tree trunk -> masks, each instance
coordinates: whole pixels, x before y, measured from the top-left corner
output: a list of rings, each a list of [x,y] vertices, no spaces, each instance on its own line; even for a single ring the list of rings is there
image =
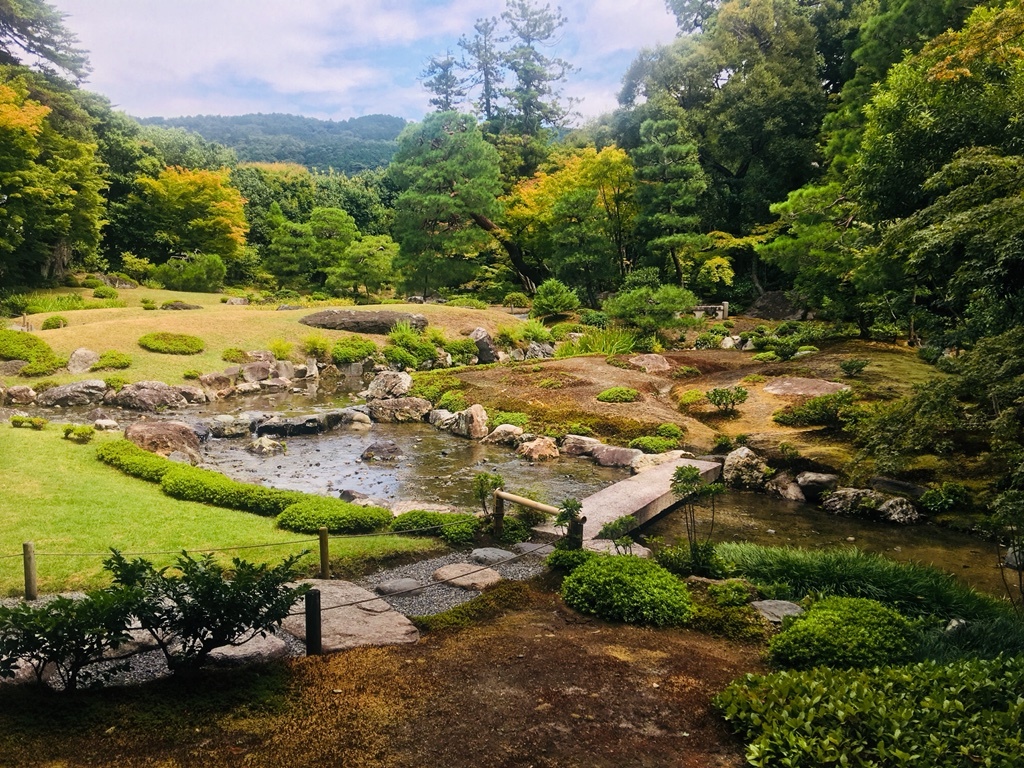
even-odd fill
[[[548,276],[545,269],[528,264],[522,250],[516,242],[510,238],[506,232],[485,216],[474,213],[470,215],[476,224],[482,229],[492,235],[501,245],[508,256],[510,261],[517,272],[524,289],[529,293],[533,293],[538,285]]]

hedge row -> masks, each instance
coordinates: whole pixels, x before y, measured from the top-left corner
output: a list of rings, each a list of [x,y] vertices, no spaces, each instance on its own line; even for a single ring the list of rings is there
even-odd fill
[[[166,458],[143,449],[128,440],[122,439],[101,445],[97,451],[97,457],[104,462],[131,476],[150,482],[160,483],[167,471],[178,465]]]
[[[305,493],[289,491],[235,481],[217,472],[181,464],[176,464],[163,475],[160,488],[164,493],[179,500],[197,502],[249,512],[264,516],[276,516],[292,505],[309,498]]]

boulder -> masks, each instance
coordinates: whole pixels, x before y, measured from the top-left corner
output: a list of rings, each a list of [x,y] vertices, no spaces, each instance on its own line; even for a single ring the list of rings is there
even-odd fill
[[[531,542],[520,542],[513,545],[513,549],[516,553],[529,555],[539,557],[545,557],[555,551],[554,545],[546,543],[529,541]]]
[[[327,427],[327,420],[324,415],[313,414],[305,416],[283,417],[275,416],[258,421],[255,428],[256,436],[269,435],[287,437],[301,435],[314,435],[323,433]]]
[[[370,445],[362,452],[361,457],[363,460],[384,461],[395,461],[403,455],[401,449],[395,441],[391,440],[383,440],[375,442]]]
[[[261,663],[288,656],[288,646],[282,638],[270,633],[263,635],[257,634],[246,642],[240,645],[230,645],[217,648],[211,651],[208,657],[210,664],[221,667],[240,666],[255,663]]]
[[[476,548],[470,552],[470,558],[476,563],[489,566],[500,564],[515,557],[514,553],[498,548],[492,547]]]
[[[203,309],[201,305],[191,304],[179,300],[162,303],[160,310],[178,311],[197,310]]]
[[[285,448],[281,443],[267,436],[261,436],[249,443],[246,447],[247,451],[259,456],[269,456],[284,452]]]
[[[241,382],[234,389],[235,393],[240,395],[255,394],[262,391],[260,384],[257,382]]]
[[[93,424],[94,429],[98,431],[115,431],[120,429],[119,425],[117,421],[110,419],[96,419]]]
[[[200,384],[204,387],[212,390],[217,391],[231,387],[234,383],[234,377],[221,373],[214,372],[200,375],[199,380]]]
[[[483,328],[476,328],[470,333],[469,338],[475,342],[478,350],[478,362],[482,364],[487,364],[499,361],[499,351],[489,333]]]
[[[493,444],[509,446],[514,446],[518,444],[518,439],[523,433],[523,429],[517,426],[509,424],[501,424],[494,428],[492,432],[483,438],[482,442],[486,444]]]
[[[770,394],[788,396],[798,396],[815,397],[835,393],[849,388],[849,386],[841,383],[802,377],[782,377],[773,379],[764,387],[764,391]]]
[[[28,361],[20,360],[7,360],[5,361],[0,361],[0,376],[17,376],[23,368],[28,365]]]
[[[405,397],[386,400],[374,401],[366,405],[372,421],[380,423],[394,423],[422,421],[432,409],[431,403],[423,398],[411,397]]]
[[[731,336],[725,336],[721,341],[719,345],[720,349],[732,349],[736,347],[737,341]]]
[[[425,315],[383,310],[369,310],[365,311],[332,309],[315,313],[304,317],[298,321],[302,324],[313,327],[367,334],[386,335],[396,323],[405,321],[416,330],[423,331],[428,324]]]
[[[664,356],[657,354],[643,354],[629,358],[628,362],[632,365],[642,370],[647,373],[661,373],[671,371],[671,366]]]
[[[554,348],[551,344],[532,341],[528,344],[525,354],[525,360],[536,359],[548,359],[554,357]]]
[[[877,476],[872,478],[867,482],[872,489],[885,494],[902,496],[917,500],[929,489],[914,483]]]
[[[758,490],[763,489],[770,474],[769,466],[750,448],[743,446],[729,453],[724,461],[722,475],[724,483],[729,486],[749,490]]]
[[[606,467],[629,467],[637,458],[643,454],[641,450],[601,444],[592,449],[591,456],[598,465]]]
[[[429,412],[427,419],[430,424],[435,427],[442,430],[448,430],[455,422],[457,415],[446,409],[434,409]]]
[[[332,653],[356,647],[416,643],[420,633],[410,621],[372,593],[348,582],[332,580],[309,580],[310,584],[321,592],[321,603],[323,607],[333,609],[322,611],[322,648],[325,653]],[[300,639],[305,640],[305,616],[300,612],[284,619],[282,628]]]
[[[182,422],[172,421],[139,421],[129,426],[125,431],[125,438],[144,449],[165,456],[178,452],[186,454],[194,465],[200,462],[200,445],[198,437],[191,426]]]
[[[692,457],[692,454],[681,450],[675,450],[658,454],[643,454],[633,459],[628,467],[634,475],[668,462],[677,461],[684,457]]]
[[[98,362],[100,358],[100,354],[83,347],[75,350],[70,355],[67,366],[69,373],[76,374],[82,374],[91,370],[92,366]]]
[[[178,392],[188,403],[193,404],[205,403],[208,399],[206,393],[202,388],[185,385],[180,385],[176,387]]]
[[[145,381],[127,385],[118,392],[112,399],[115,404],[123,408],[135,410],[150,411],[166,408],[177,408],[184,407],[187,403],[177,389],[161,382],[151,381]]]
[[[887,500],[881,504],[878,510],[881,517],[888,522],[901,525],[910,525],[920,523],[924,518],[909,499],[901,497],[895,497]]]
[[[13,405],[28,405],[34,403],[37,397],[37,393],[30,386],[22,385],[18,385],[10,387],[6,391],[6,403]]]
[[[209,421],[207,425],[212,436],[216,438],[223,438],[227,439],[232,438],[247,437],[251,434],[250,423],[247,419],[239,419],[226,413],[215,417]]]
[[[272,364],[264,361],[255,361],[257,362],[248,363],[242,366],[240,373],[244,381],[249,383],[258,382],[271,378],[272,370]]]
[[[817,500],[825,493],[833,491],[838,486],[839,476],[832,474],[809,472],[803,472],[797,475],[796,480],[806,498],[813,501]]]
[[[800,320],[804,318],[805,312],[791,301],[783,291],[767,291],[757,299],[745,310],[744,314],[749,317],[772,320]]]
[[[467,409],[456,413],[454,421],[448,430],[455,435],[476,440],[485,438],[488,434],[487,420],[488,416],[482,405],[474,404]]]
[[[301,305],[281,304],[276,309],[276,311],[296,311],[305,308]]]
[[[556,443],[552,438],[544,437],[538,437],[530,441],[520,444],[517,449],[517,454],[530,461],[544,461],[558,458],[560,454]]]
[[[771,478],[766,484],[766,491],[787,500],[802,502],[807,501],[801,487],[793,477],[788,473],[783,472]]]
[[[229,297],[225,303],[226,305],[233,306],[246,306],[250,303],[248,299],[243,297]]]
[[[399,578],[387,581],[377,585],[374,590],[379,594],[385,596],[397,595],[404,596],[413,596],[421,594],[425,591],[425,587],[418,581],[412,578]]]
[[[296,377],[296,367],[291,361],[283,360],[278,360],[275,364],[274,369],[274,373],[277,378],[290,380]]]
[[[280,378],[269,378],[259,382],[259,385],[262,391],[272,393],[284,392],[291,388],[291,383],[289,380]]]
[[[841,516],[856,516],[876,518],[879,516],[878,510],[886,500],[885,496],[880,493],[870,489],[837,488],[822,502],[822,508],[828,513]]]
[[[45,390],[36,397],[36,403],[41,406],[54,407],[82,406],[101,403],[108,390],[107,386],[101,379],[79,381]],[[8,398],[12,398],[12,391],[17,388],[11,388],[8,392]]]
[[[391,399],[405,397],[413,386],[412,376],[406,372],[384,371],[374,377],[366,391],[366,399],[370,401]]]
[[[273,366],[277,361],[275,356],[270,350],[251,350],[245,353],[249,358],[248,362],[263,362]]]
[[[561,450],[564,455],[573,457],[586,456],[590,456],[596,448],[603,445],[599,439],[571,434],[567,434],[563,439],[561,443]]]
[[[611,555],[619,554],[614,542],[608,539],[592,539],[584,541],[584,550],[595,552]],[[630,555],[649,559],[654,555],[651,549],[634,542],[630,545],[626,551]]]
[[[751,605],[763,617],[768,621],[774,624],[781,624],[787,616],[797,616],[803,613],[804,609],[797,604],[789,601],[779,600],[762,600],[752,602]]]
[[[472,563],[455,563],[440,568],[432,574],[432,580],[437,581],[442,581],[464,589],[481,591],[501,581],[501,577],[499,573],[489,568],[483,568],[479,565]]]

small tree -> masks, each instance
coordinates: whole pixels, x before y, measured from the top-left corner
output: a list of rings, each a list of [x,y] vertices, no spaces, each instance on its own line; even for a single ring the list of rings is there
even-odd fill
[[[559,280],[553,278],[547,280],[538,287],[533,299],[533,305],[530,313],[531,317],[539,318],[557,314],[562,314],[573,311],[581,305],[576,293]]]
[[[749,395],[748,391],[744,387],[734,386],[736,387],[717,388],[707,391],[705,394],[706,399],[720,411],[728,414],[734,412],[737,406],[746,401]]]
[[[530,306],[530,300],[524,293],[516,291],[506,294],[503,301],[503,305],[509,307],[510,312],[514,312],[516,307],[526,308]]]
[[[690,557],[690,564],[693,574],[701,576],[719,576],[721,570],[716,560],[714,546],[710,541],[714,528],[716,511],[715,506],[715,498],[725,490],[721,483],[705,483],[698,467],[691,465],[682,465],[675,470],[671,483],[671,490],[680,502],[686,528]],[[706,535],[702,540],[698,530],[697,509],[706,505],[710,507],[710,521]]]
[[[504,487],[504,481],[501,475],[483,472],[479,472],[474,476],[473,487],[474,495],[480,502],[485,515],[489,515],[488,501],[492,496],[495,491]]]
[[[1002,567],[1004,563],[1000,562],[1000,571],[1006,593],[1019,617],[1024,615],[1024,491],[1011,490],[998,495],[993,506],[994,513],[991,519],[997,535],[1007,546],[1009,555],[1016,563],[1016,567],[1012,569]],[[1010,580],[1007,576],[1007,570],[1013,570],[1015,583],[1011,585]]]

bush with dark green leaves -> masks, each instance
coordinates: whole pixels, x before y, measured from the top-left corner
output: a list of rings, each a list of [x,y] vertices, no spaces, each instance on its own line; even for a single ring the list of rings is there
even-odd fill
[[[706,400],[723,413],[730,413],[734,412],[737,406],[743,403],[748,399],[749,393],[745,388],[738,386],[709,389],[705,394]]]
[[[377,507],[356,505],[336,498],[312,496],[287,507],[276,517],[276,524],[280,528],[301,533],[317,533],[321,527],[326,527],[330,534],[352,534],[369,533],[385,529],[392,521],[392,514],[388,510]]]
[[[538,287],[534,295],[530,315],[534,318],[540,318],[548,316],[568,313],[575,310],[581,305],[576,292],[555,278],[549,278]]]
[[[616,386],[604,390],[595,397],[599,402],[614,403],[628,403],[635,402],[641,399],[640,393],[636,390],[631,388]]]
[[[580,612],[595,615],[605,620],[656,626],[678,626],[684,624],[691,614],[691,599],[686,585],[675,576],[653,561],[631,556],[597,556],[577,567],[563,581],[561,594],[567,604]]]
[[[308,498],[306,494],[295,491],[288,491],[235,481],[217,472],[181,464],[176,464],[163,475],[161,482],[161,490],[173,498],[244,511],[265,516],[276,516],[292,505]]]
[[[863,598],[827,597],[813,604],[807,612],[786,622],[781,633],[772,638],[769,645],[769,658],[776,666],[799,669],[809,669],[816,666],[826,666],[834,668],[861,668],[902,663],[910,660],[918,638],[918,631],[909,620],[897,611],[877,601]]]
[[[392,523],[391,530],[397,533],[420,535],[437,536],[449,544],[456,545],[471,543],[475,538],[480,526],[480,521],[474,514],[448,513],[419,510],[414,510],[397,516]]]
[[[181,355],[193,355],[201,353],[205,347],[204,342],[199,338],[191,335],[165,332],[157,332],[143,335],[137,342],[143,348],[154,353]]]
[[[628,444],[629,448],[641,450],[644,454],[659,454],[674,450],[678,448],[678,439],[656,436],[643,436],[631,440]]]
[[[63,438],[77,443],[84,444],[89,442],[95,437],[95,431],[94,427],[87,425],[78,425],[68,424],[63,426]]]
[[[503,299],[502,305],[512,308],[528,308],[530,305],[530,299],[526,294],[518,291],[514,291],[506,294]]]
[[[773,414],[773,419],[776,423],[786,426],[823,426],[833,428],[841,427],[843,420],[843,416],[853,405],[853,391],[848,389],[830,394],[813,397],[799,405],[790,407]]]
[[[336,365],[346,365],[374,357],[378,351],[377,345],[373,341],[359,336],[349,335],[336,340],[331,352],[331,358]]]
[[[102,353],[97,361],[90,368],[91,371],[109,370],[120,370],[129,368],[132,363],[132,358],[127,354],[114,350],[109,350]]]
[[[188,258],[174,258],[154,268],[150,275],[151,279],[162,285],[169,290],[214,293],[222,289],[226,272],[226,267],[222,259],[217,254],[197,254]]]
[[[857,359],[851,358],[840,361],[839,366],[844,375],[851,377],[859,375],[870,362],[870,360],[864,359]]]
[[[555,549],[548,556],[545,561],[548,567],[568,573],[570,573],[585,563],[600,555],[589,550],[581,549],[571,549],[560,547],[556,544]]]
[[[52,315],[44,320],[41,327],[42,330],[60,329],[68,326],[68,322],[66,318],[60,315]]]
[[[579,314],[579,321],[582,325],[600,328],[604,328],[608,325],[609,319],[607,314],[603,312],[590,309],[582,309]]]
[[[746,756],[750,765],[819,768],[833,766],[939,766],[943,768],[971,768],[982,765],[998,768],[1015,768],[1024,749],[1020,718],[1024,706],[1019,695],[1024,683],[1024,657],[1005,657],[990,661],[963,661],[945,665],[928,662],[911,666],[858,670],[815,669],[810,671],[787,671],[766,675],[748,675],[737,680],[715,698],[716,707],[747,744]]]
[[[115,299],[119,296],[117,290],[112,287],[105,285],[100,285],[93,290],[93,297],[100,299]]]

